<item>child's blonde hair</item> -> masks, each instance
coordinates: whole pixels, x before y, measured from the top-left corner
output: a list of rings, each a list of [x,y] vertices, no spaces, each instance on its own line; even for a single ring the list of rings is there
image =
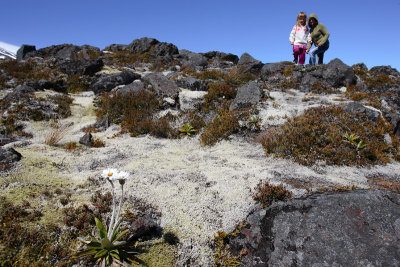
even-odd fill
[[[305,12],[299,12],[296,20],[296,25],[299,26],[306,26],[307,28],[307,16]],[[305,19],[305,25],[300,25],[299,19],[300,17],[304,17]]]

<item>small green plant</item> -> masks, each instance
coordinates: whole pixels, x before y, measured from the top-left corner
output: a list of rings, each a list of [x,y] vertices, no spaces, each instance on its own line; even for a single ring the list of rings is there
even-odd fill
[[[358,143],[357,141],[359,138],[359,136],[352,134],[349,135],[347,132],[344,134],[345,140],[346,138],[345,142],[348,143],[354,147],[358,150],[365,148],[367,145],[362,142],[364,141],[360,140]]]
[[[264,184],[260,181],[259,185],[254,189],[257,191],[253,197],[254,200],[258,202],[263,206],[261,207],[268,207],[272,202],[277,200],[282,201],[287,200],[285,199],[290,199],[292,196],[291,192],[287,190],[284,186],[280,185],[275,186],[268,183],[268,181]]]
[[[192,126],[190,123],[186,123],[185,125],[184,123],[181,129],[179,129],[180,132],[189,136],[192,134],[194,134],[196,131]]]
[[[248,124],[250,129],[255,130],[260,130],[261,124],[260,126],[261,120],[262,119],[258,116],[255,115],[251,116],[248,120]]]

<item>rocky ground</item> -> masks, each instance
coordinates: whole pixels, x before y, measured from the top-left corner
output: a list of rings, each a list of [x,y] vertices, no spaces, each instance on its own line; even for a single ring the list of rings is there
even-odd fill
[[[111,187],[99,177],[104,168],[115,168],[132,173],[127,183],[126,208],[134,210],[138,202],[151,207],[151,216],[141,222],[146,226],[151,226],[140,240],[150,244],[141,259],[150,266],[193,266],[228,265],[229,259],[217,259],[214,238],[218,231],[229,233],[245,221],[240,233],[225,240],[231,259],[245,249],[246,254],[238,259],[246,266],[399,266],[400,221],[399,202],[400,164],[392,152],[390,162],[364,165],[332,165],[321,159],[314,164],[300,164],[289,157],[281,158],[266,153],[260,141],[268,130],[282,126],[291,118],[301,115],[310,108],[334,105],[346,106],[350,112],[364,114],[372,120],[382,117],[390,124],[390,132],[386,133],[385,142],[396,148],[400,117],[400,73],[386,65],[367,70],[363,64],[348,66],[337,59],[323,66],[294,66],[287,62],[263,64],[246,53],[240,57],[220,52],[195,53],[144,37],[127,45],[112,45],[101,51],[93,47],[64,45],[37,50],[28,46],[21,48],[18,55],[18,64],[12,68],[2,62],[2,131],[0,195],[18,205],[27,200],[44,214],[34,227],[50,222],[63,226],[63,209],[89,202],[94,191],[108,192]],[[230,82],[243,74],[252,76],[249,82],[235,84],[236,94],[227,102],[230,110],[246,110],[257,118],[257,125],[249,123],[249,117],[239,120],[239,129],[210,145],[204,144],[203,134],[208,128],[198,129],[195,134],[161,138],[151,133],[134,135],[123,131],[125,118],[113,121],[110,114],[102,122],[96,114],[101,93],[108,92],[126,95],[143,90],[154,91],[163,102],[152,116],[156,119],[172,115],[177,117],[171,124],[177,131],[186,121],[188,111],[193,110],[202,116],[206,124],[211,122],[229,94],[218,95],[212,108],[199,110],[195,103],[204,103],[211,91],[211,83],[218,79],[215,70],[229,75]],[[263,208],[252,198],[260,181],[275,185],[282,184],[292,193],[292,200]],[[152,254],[151,242],[157,240],[157,231],[172,233],[179,240],[172,246],[153,245],[162,256]],[[72,101],[69,111],[60,112],[61,103],[54,100],[57,95],[68,95]],[[21,65],[27,67],[28,62],[33,62],[34,75],[22,75]],[[69,194],[69,203],[61,204],[62,195],[54,192],[55,187]],[[82,140],[86,127],[93,127],[92,140]],[[49,145],[49,139],[58,131],[61,138]],[[1,260],[9,264],[17,254]],[[57,262],[72,264],[66,256]],[[102,146],[93,147],[94,140],[101,140]],[[70,143],[76,143],[77,148],[65,149]],[[12,114],[18,123],[10,124]],[[206,78],[193,73],[209,74]],[[69,243],[78,249],[77,241]]]

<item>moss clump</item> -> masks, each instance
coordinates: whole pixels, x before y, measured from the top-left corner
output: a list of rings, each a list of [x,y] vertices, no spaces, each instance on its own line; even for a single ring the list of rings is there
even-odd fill
[[[380,88],[385,86],[388,85],[397,84],[397,79],[393,78],[386,74],[382,73],[377,74],[370,71],[356,68],[354,70],[355,74],[361,78],[368,87],[373,88]]]
[[[287,77],[288,77],[292,76],[294,67],[294,65],[289,65],[291,66],[286,67],[282,70],[282,74]]]
[[[176,266],[176,255],[178,251],[177,247],[173,245],[159,241],[158,239],[154,241],[147,242],[145,243],[139,244],[138,248],[145,252],[137,255],[137,258],[146,263],[146,266]]]
[[[38,266],[52,265],[57,262],[68,257],[69,253],[68,245],[60,243],[63,239],[64,243],[67,238],[62,232],[60,228],[52,224],[42,224],[38,227],[32,225],[40,219],[42,215],[40,211],[30,208],[29,205],[21,206],[15,206],[4,197],[0,197],[0,266],[31,266],[33,263]]]
[[[208,84],[208,93],[204,96],[205,100],[209,103],[213,101],[218,101],[221,97],[225,100],[230,100],[236,98],[237,88],[227,83],[222,81],[217,81],[219,82],[212,82]]]
[[[378,88],[387,85],[396,84],[396,80],[390,77],[386,74],[378,74],[380,75],[376,75],[365,78],[364,82],[365,82],[367,86],[373,88]]]
[[[287,190],[284,186],[280,185],[275,186],[268,183],[268,181],[263,184],[260,180],[260,182],[256,188],[255,187],[256,192],[253,196],[254,200],[262,205],[262,207],[268,207],[272,202],[277,201],[283,201],[287,199],[290,199],[292,196],[291,192]]]
[[[280,86],[281,89],[294,89],[298,87],[298,82],[294,79],[290,77],[291,78],[287,78],[281,81]]]
[[[302,164],[308,165],[313,164],[318,161],[324,161],[328,164],[341,165],[351,165],[378,164],[389,162],[399,147],[399,142],[398,137],[391,135],[392,139],[392,147],[384,142],[384,133],[391,133],[391,126],[381,118],[375,122],[370,120],[363,114],[352,114],[344,111],[342,107],[335,106],[308,109],[303,115],[288,120],[283,126],[267,131],[261,142],[265,150],[267,155],[273,155],[284,158],[292,159]],[[349,142],[345,137],[346,134],[357,138],[353,142]]]

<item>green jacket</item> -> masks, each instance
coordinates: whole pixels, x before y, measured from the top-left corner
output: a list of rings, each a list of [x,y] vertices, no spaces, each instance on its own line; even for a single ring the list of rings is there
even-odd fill
[[[318,22],[318,18],[316,14],[312,13],[309,17],[308,21],[312,18],[313,18],[317,21],[317,25],[313,28],[310,27],[310,31],[312,42],[315,46],[318,44],[324,44],[328,41],[329,33],[325,26],[321,23]],[[308,49],[310,49],[312,45],[310,42],[308,45]],[[310,23],[307,24],[310,25]]]

